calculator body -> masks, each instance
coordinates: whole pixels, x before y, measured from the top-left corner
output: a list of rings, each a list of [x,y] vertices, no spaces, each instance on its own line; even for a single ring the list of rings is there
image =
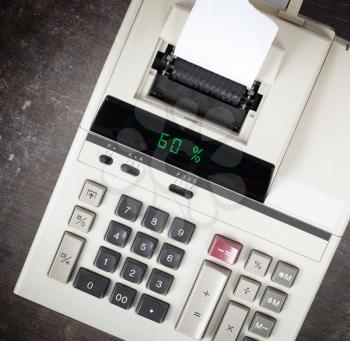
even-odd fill
[[[151,68],[152,60],[167,38],[172,42],[171,18],[182,18],[194,1],[180,2],[185,7],[174,10],[175,1],[140,0],[132,2],[95,89],[39,228],[15,289],[16,294],[124,340],[133,341],[158,340],[181,341],[200,340],[295,340],[348,223],[350,208],[350,161],[344,157],[344,150],[350,143],[346,128],[350,123],[350,119],[342,110],[349,70],[350,58],[342,42],[336,41],[329,30],[313,24],[306,28],[297,27],[279,18],[275,18],[280,28],[280,43],[286,52],[276,50],[278,56],[285,56],[278,72],[271,71],[268,64],[262,78],[264,99],[263,106],[253,122],[247,123],[242,134],[233,136],[221,128],[207,122],[193,119],[185,113],[150,98],[147,93],[154,74]],[[144,152],[131,148],[127,136],[124,144],[113,139],[113,125],[105,124],[106,105],[111,106],[116,115],[126,114],[127,109],[137,117],[148,117],[155,122],[161,120],[208,140],[228,146],[273,166],[266,196],[260,201],[211,181]],[[188,156],[189,163],[203,162],[206,150],[194,143]],[[162,149],[162,141],[174,143],[159,132],[155,148]],[[291,81],[303,83],[292,93],[285,93]],[[284,107],[292,116],[278,118],[278,110]],[[335,105],[325,94],[335,95],[335,86],[339,101]],[[334,119],[329,123],[328,113],[332,109]],[[289,107],[282,103],[290,101]],[[147,34],[142,33],[147,26]]]

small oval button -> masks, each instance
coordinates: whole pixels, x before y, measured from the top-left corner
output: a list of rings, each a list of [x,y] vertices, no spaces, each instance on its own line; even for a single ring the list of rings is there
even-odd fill
[[[99,160],[102,163],[107,165],[111,165],[113,164],[113,160],[112,157],[111,157],[107,155],[100,155]]]
[[[193,192],[182,187],[178,186],[174,184],[172,184],[169,186],[169,190],[172,192],[182,196],[187,199],[191,199],[193,196],[194,195]]]
[[[126,173],[133,176],[138,176],[140,174],[140,170],[139,169],[127,164],[122,164],[121,166],[121,170]]]

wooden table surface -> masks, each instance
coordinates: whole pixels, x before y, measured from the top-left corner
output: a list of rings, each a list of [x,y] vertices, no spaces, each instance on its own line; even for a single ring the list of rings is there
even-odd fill
[[[115,338],[14,295],[13,289],[78,126],[102,67],[129,4],[129,0],[11,0],[0,0],[0,300],[0,340],[30,341],[53,340],[116,340]],[[350,339],[350,230],[344,237],[302,329],[298,341],[345,341]],[[339,35],[350,39],[350,1],[306,1],[303,10],[304,14],[323,21],[336,28]]]

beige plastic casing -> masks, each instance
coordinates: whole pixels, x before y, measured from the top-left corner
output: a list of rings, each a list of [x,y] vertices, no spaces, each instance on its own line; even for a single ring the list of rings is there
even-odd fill
[[[286,52],[273,84],[269,84],[268,93],[246,144],[214,127],[197,125],[193,126],[182,114],[135,96],[154,56],[161,31],[175,1],[133,0],[104,67],[70,151],[16,286],[14,293],[128,341],[152,341],[156,340],[187,341],[191,339],[175,331],[175,326],[204,259],[226,265],[208,256],[207,251],[215,234],[221,234],[245,245],[237,265],[228,267],[232,272],[203,340],[211,341],[230,298],[247,305],[233,297],[233,290],[241,274],[257,279],[265,285],[271,285],[270,278],[277,261],[281,260],[299,266],[300,273],[281,314],[273,314],[259,307],[260,292],[256,301],[250,305],[249,322],[255,311],[262,311],[277,318],[278,322],[269,340],[276,341],[291,341],[295,339],[331,260],[349,219],[350,194],[350,160],[344,155],[350,144],[350,136],[346,130],[350,125],[350,115],[347,115],[347,88],[350,66],[349,53],[342,42],[334,41],[329,33],[322,35],[314,32],[326,32],[322,28],[306,22],[305,26],[313,31],[296,26],[278,18],[274,18],[280,29],[276,44]],[[172,119],[228,144],[274,163],[278,166],[266,205],[274,207],[274,189],[277,184],[281,196],[281,178],[301,186],[316,197],[320,193],[343,204],[343,210],[334,225],[330,226],[312,222],[306,212],[289,213],[289,205],[278,209],[321,228],[332,235],[327,241],[248,208],[194,187],[194,198],[189,202],[167,191],[167,185],[177,180],[159,171],[139,164],[142,176],[135,180],[119,171],[120,163],[131,161],[84,140],[100,105],[106,95],[112,95],[161,116]],[[73,288],[71,282],[65,285],[49,278],[47,273],[64,231],[72,232],[87,239],[73,277],[81,265],[105,276],[106,274],[92,266],[99,247],[104,245],[121,252],[123,260],[128,256],[144,261],[130,251],[130,247],[120,250],[109,245],[103,240],[109,221],[116,218],[113,213],[117,202],[123,192],[141,200],[147,205],[157,206],[169,212],[171,217],[179,216],[197,223],[197,229],[192,241],[186,246],[174,243],[186,251],[182,266],[176,271],[166,270],[175,276],[174,286],[165,298],[146,289],[145,281],[139,285],[133,285],[122,280],[119,275],[120,268],[110,277],[113,283],[122,282],[137,289],[138,294],[147,293],[170,303],[171,307],[164,323],[158,325],[137,315],[134,308],[124,311],[107,302],[114,285],[110,285],[106,298],[99,300]],[[96,211],[97,215],[92,231],[88,235],[68,227],[68,220],[75,205],[79,203],[78,196],[86,178],[104,184],[108,189],[102,205]],[[273,261],[265,279],[256,278],[245,271],[244,266],[252,248],[273,256]],[[154,235],[161,243],[170,241],[165,232],[160,235],[145,231],[139,220],[132,226],[134,235],[139,230]],[[103,152],[113,156],[116,161],[111,168],[102,167],[97,158]],[[247,323],[237,341],[242,341],[244,335],[254,337],[247,329]],[[154,257],[147,262],[149,268],[160,267]],[[190,6],[194,1],[181,1],[183,5]]]

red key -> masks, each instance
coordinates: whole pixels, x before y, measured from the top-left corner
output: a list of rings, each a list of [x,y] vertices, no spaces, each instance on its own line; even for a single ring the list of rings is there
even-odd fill
[[[209,254],[214,257],[232,265],[235,264],[238,258],[243,246],[239,243],[224,237],[220,235],[216,235],[213,240],[213,241],[209,250]]]

